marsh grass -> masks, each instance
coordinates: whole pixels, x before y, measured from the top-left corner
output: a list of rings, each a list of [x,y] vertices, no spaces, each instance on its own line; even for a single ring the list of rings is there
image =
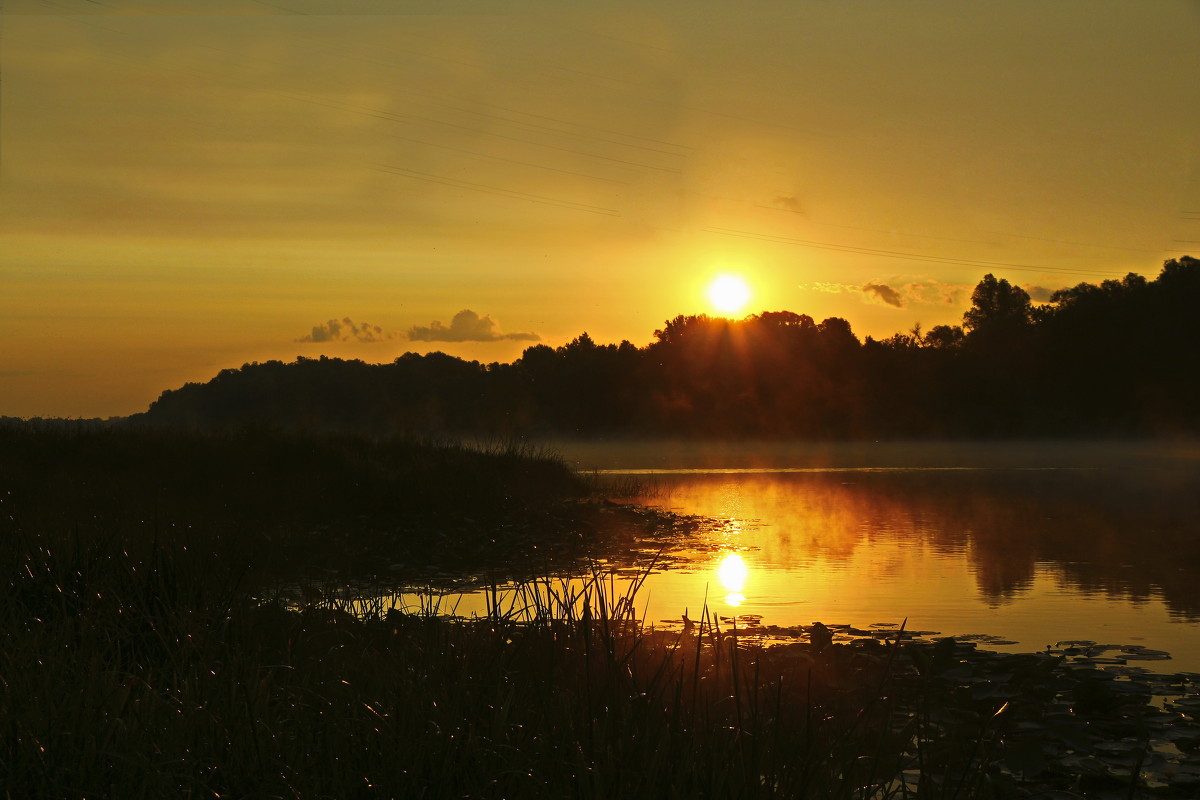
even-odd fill
[[[636,615],[634,594],[613,595],[614,584],[599,573],[580,590],[565,595],[530,586],[520,618],[511,609],[468,620],[446,618],[434,610],[382,610],[359,619],[321,601],[300,611],[257,602],[235,574],[186,549],[162,547],[145,559],[132,555],[116,541],[28,541],[3,587],[0,711],[5,721],[0,781],[13,796],[496,797],[607,797],[784,796],[849,788],[838,759],[861,745],[845,700],[795,703],[796,691],[811,691],[820,674],[795,687],[762,679],[755,661],[706,614],[695,634],[650,634]]]
[[[753,633],[702,612],[688,631],[654,631],[637,614],[636,581],[620,593],[611,574],[598,570],[581,584],[528,583],[518,604],[493,604],[486,615],[462,620],[433,604],[409,610],[378,606],[355,617],[331,594],[297,609],[259,601],[240,576],[206,552],[164,545],[145,557],[132,555],[117,540],[55,541],[34,536],[5,552],[9,572],[0,588],[0,719],[0,782],[13,797],[821,797],[846,798],[1026,796],[1036,790],[1125,797],[1143,784],[1142,765],[1154,759],[1152,730],[1166,712],[1151,710],[1137,685],[1119,690],[1096,670],[1071,671],[1057,657],[980,655],[950,639],[921,644],[899,629],[852,643],[833,642],[815,626],[793,643],[763,648]],[[1100,744],[1124,743],[1125,767],[1108,768],[1096,758]]]

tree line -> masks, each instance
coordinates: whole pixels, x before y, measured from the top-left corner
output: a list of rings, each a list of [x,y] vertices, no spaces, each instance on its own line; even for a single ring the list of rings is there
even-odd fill
[[[597,343],[585,332],[563,346],[534,345],[512,363],[476,363],[440,353],[406,353],[387,365],[322,357],[248,364],[162,394],[136,422],[206,428],[253,427],[419,434],[839,438],[1128,436],[1200,433],[1200,371],[1195,352],[1200,336],[1200,259],[1169,259],[1153,281],[1137,275],[1059,290],[1047,304],[1034,305],[1025,290],[988,273],[976,286],[960,326],[920,327],[882,339],[856,337],[848,321],[835,317],[821,321],[790,311],[766,312],[737,320],[688,314],[667,321],[647,346]]]

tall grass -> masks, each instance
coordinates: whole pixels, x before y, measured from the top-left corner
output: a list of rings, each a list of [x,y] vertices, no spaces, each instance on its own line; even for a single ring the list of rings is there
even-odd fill
[[[1068,671],[1053,657],[994,655],[977,660],[951,639],[932,645],[909,645],[902,630],[851,645],[831,641],[819,627],[794,644],[764,647],[704,609],[688,631],[656,631],[638,617],[637,581],[621,592],[611,575],[597,571],[581,584],[533,581],[517,585],[515,603],[493,602],[485,615],[461,620],[432,605],[409,610],[379,606],[351,616],[332,593],[295,608],[262,601],[244,575],[210,551],[165,542],[134,552],[118,538],[25,535],[0,542],[0,784],[10,797],[506,797],[970,798],[1066,791],[1101,797],[1136,794],[1146,765],[1165,765],[1162,775],[1186,775],[1187,757],[1165,764],[1152,736],[1187,713],[1148,708],[1138,685],[1113,683],[1097,670]],[[1155,796],[1188,797],[1186,784],[1160,789]],[[1194,741],[1195,728],[1175,730],[1173,741]],[[1099,756],[1126,759],[1110,769]]]
[[[897,751],[888,722],[851,690],[868,673],[882,679],[884,661],[837,664],[814,659],[798,680],[765,673],[766,664],[706,614],[693,633],[654,634],[637,617],[633,594],[614,595],[614,585],[599,574],[570,595],[529,585],[520,620],[510,607],[470,621],[384,608],[358,619],[324,602],[299,611],[257,603],[234,571],[217,569],[211,558],[167,545],[136,557],[114,539],[50,541],[33,537],[8,548],[4,562],[12,568],[0,589],[0,715],[4,720],[0,782],[12,796],[497,797],[614,797],[853,796],[864,784],[895,773],[894,763],[857,761],[865,754]]]

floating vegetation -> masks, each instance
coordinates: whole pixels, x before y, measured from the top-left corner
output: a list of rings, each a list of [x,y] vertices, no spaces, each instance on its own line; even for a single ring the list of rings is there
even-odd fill
[[[1200,673],[1158,673],[1127,662],[1170,660],[1169,653],[1136,645],[1100,644],[1093,641],[1060,642],[1039,653],[1018,654],[989,651],[985,646],[1016,644],[1010,640],[983,634],[941,638],[933,631],[908,631],[893,623],[874,623],[864,629],[845,624],[764,627],[758,615],[719,617],[722,638],[737,640],[747,671],[798,675],[855,670],[864,663],[890,664],[877,701],[891,708],[890,727],[903,738],[902,757],[911,760],[887,791],[922,794],[955,786],[973,793],[1030,796],[1130,797],[1145,789],[1158,798],[1193,797],[1200,786]],[[842,686],[839,691],[863,690],[864,686]]]

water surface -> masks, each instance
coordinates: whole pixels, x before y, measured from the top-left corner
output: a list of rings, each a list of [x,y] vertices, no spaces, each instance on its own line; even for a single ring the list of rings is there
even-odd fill
[[[1156,669],[1200,671],[1200,480],[1194,448],[1133,443],[1027,447],[1015,445],[851,446],[657,444],[559,447],[580,468],[621,484],[640,483],[645,490],[627,499],[721,521],[700,540],[666,553],[637,598],[650,622],[698,616],[702,607],[731,620],[740,617],[782,626],[820,622],[859,626],[906,621],[909,629],[955,634],[987,634],[1014,642],[995,649],[1035,651],[1068,639],[1141,646],[1172,652],[1173,658]],[[479,598],[463,598],[459,613],[477,610]]]

